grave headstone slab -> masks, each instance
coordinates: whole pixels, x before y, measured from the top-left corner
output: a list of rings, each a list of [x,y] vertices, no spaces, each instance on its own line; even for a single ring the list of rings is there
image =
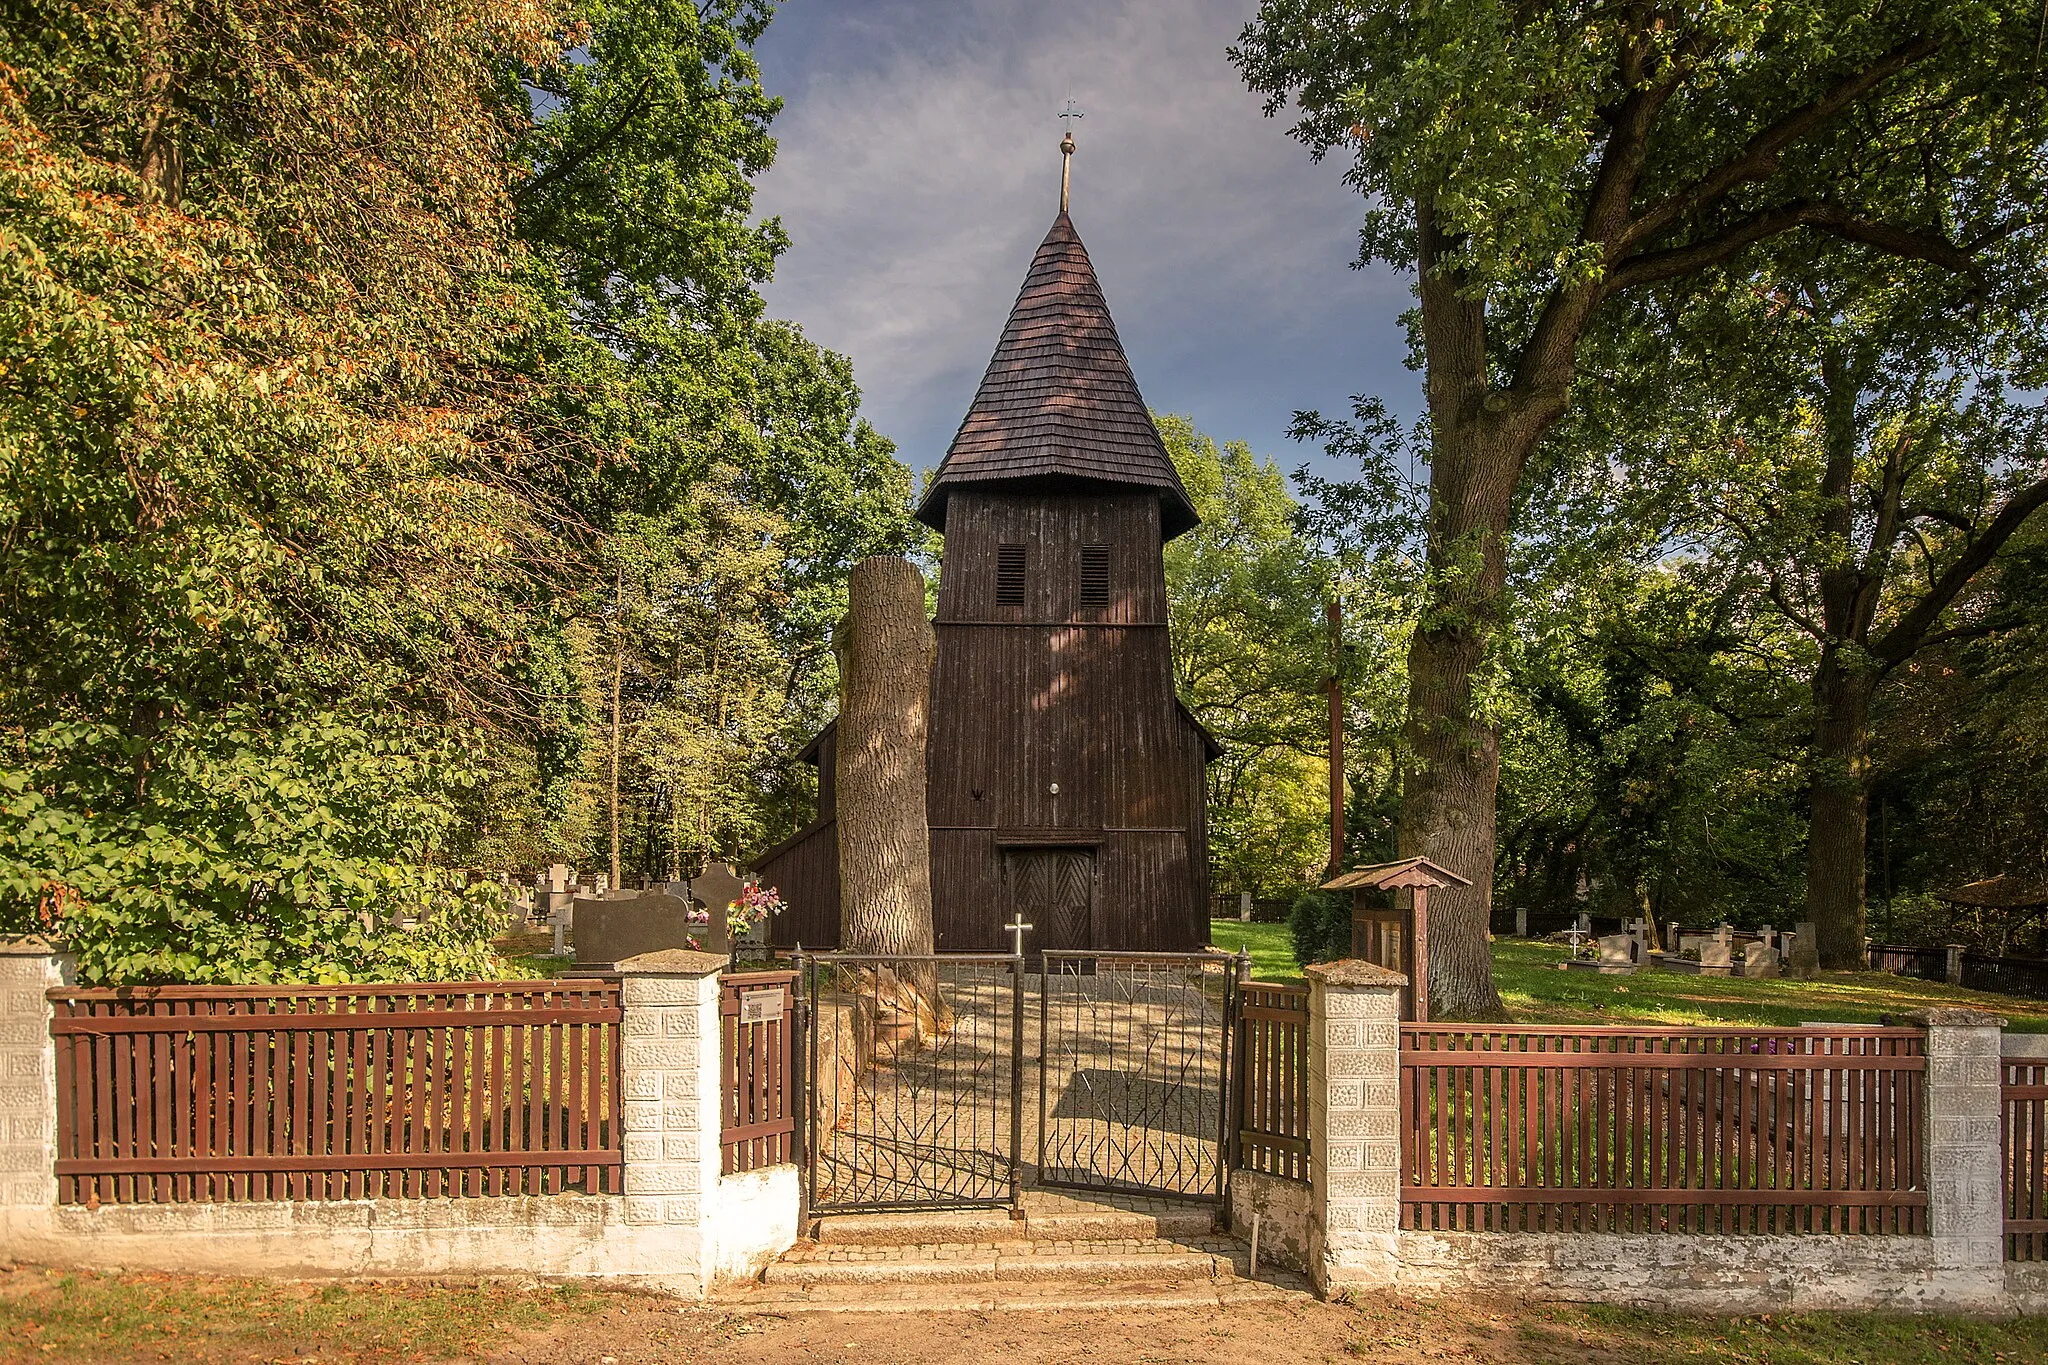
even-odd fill
[[[1764,942],[1752,942],[1745,949],[1743,974],[1746,978],[1767,979],[1777,979],[1780,974],[1779,954],[1775,948]]]
[[[1732,952],[1730,943],[1724,939],[1717,937],[1712,939],[1705,940],[1701,943],[1699,959],[1702,969],[1718,969],[1724,972],[1732,967]]]
[[[740,896],[744,888],[744,882],[729,864],[714,864],[707,867],[703,873],[689,883],[689,894],[709,912],[719,925],[724,926],[727,907]]]
[[[1800,921],[1797,925],[1793,941],[1786,956],[1788,975],[1797,980],[1814,980],[1819,973],[1818,946],[1814,923],[1810,921]]]
[[[658,891],[638,895],[585,899],[578,904],[575,942],[577,963],[592,966],[611,964],[644,953],[682,947],[718,954],[730,951],[722,914],[705,924],[694,916],[695,907],[687,900]]]

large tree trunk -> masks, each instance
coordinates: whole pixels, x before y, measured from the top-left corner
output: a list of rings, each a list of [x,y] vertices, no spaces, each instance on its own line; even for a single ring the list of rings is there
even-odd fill
[[[1868,724],[1873,684],[1867,674],[1843,666],[1835,647],[1826,647],[1812,684],[1815,713],[1810,791],[1806,917],[1815,923],[1822,966],[1848,970],[1862,964],[1865,915],[1867,814],[1869,773]]]
[[[1470,887],[1445,887],[1431,895],[1429,984],[1433,1014],[1448,1018],[1498,1020],[1507,1017],[1492,978],[1489,926],[1495,857],[1499,738],[1494,726],[1475,712],[1474,681],[1503,609],[1505,543],[1518,457],[1498,448],[1506,434],[1484,422],[1438,420],[1432,446],[1430,562],[1432,589],[1409,649],[1408,756],[1397,835],[1400,856],[1424,856],[1470,880]]]
[[[935,951],[926,798],[927,713],[935,636],[926,615],[925,582],[917,569],[901,557],[876,555],[855,566],[849,582],[849,610],[836,635],[841,691],[835,766],[837,828],[841,886],[841,948],[849,952],[923,956]]]
[[[1507,1017],[1493,980],[1488,932],[1494,876],[1499,744],[1496,728],[1475,709],[1475,682],[1490,640],[1504,616],[1507,541],[1515,489],[1530,452],[1563,408],[1570,349],[1530,394],[1506,394],[1493,387],[1488,362],[1485,307],[1440,260],[1443,249],[1429,204],[1418,205],[1419,293],[1426,358],[1431,470],[1427,550],[1430,593],[1410,644],[1406,750],[1397,843],[1401,856],[1425,856],[1471,881],[1469,887],[1441,889],[1431,897],[1429,976],[1433,1015],[1496,1021]]]

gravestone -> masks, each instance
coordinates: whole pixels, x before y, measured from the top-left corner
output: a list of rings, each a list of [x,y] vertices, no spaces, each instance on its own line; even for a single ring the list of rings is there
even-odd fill
[[[1526,907],[1517,908],[1515,913],[1516,919],[1515,935],[1519,938],[1528,938],[1528,912]]]
[[[688,893],[702,907],[708,911],[723,937],[726,930],[726,913],[729,905],[741,895],[745,884],[730,864],[710,864],[702,874],[688,883]]]
[[[1743,976],[1747,978],[1766,979],[1777,979],[1780,974],[1780,960],[1778,951],[1767,943],[1760,941],[1748,944],[1745,950]]]
[[[1799,921],[1789,951],[1786,955],[1787,973],[1793,979],[1807,981],[1815,979],[1819,973],[1817,934],[1812,921]]]
[[[1598,961],[1603,971],[1613,967],[1632,968],[1635,964],[1636,939],[1630,934],[1605,935],[1598,940],[1599,954]]]
[[[579,967],[604,967],[641,954],[672,949],[693,949],[714,954],[729,951],[723,914],[706,919],[688,899],[660,891],[582,899],[576,906],[575,956]]]
[[[1718,936],[1701,941],[1699,961],[1703,973],[1729,974],[1732,968],[1732,951],[1730,939]]]

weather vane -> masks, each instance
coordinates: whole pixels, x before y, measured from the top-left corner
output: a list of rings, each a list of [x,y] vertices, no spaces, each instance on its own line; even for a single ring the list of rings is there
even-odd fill
[[[1072,136],[1072,121],[1086,117],[1076,106],[1070,94],[1066,102],[1066,107],[1058,116],[1063,122],[1064,130],[1060,148],[1063,154],[1060,209],[1063,214],[1068,210],[1071,158],[1075,150],[1075,143]]]

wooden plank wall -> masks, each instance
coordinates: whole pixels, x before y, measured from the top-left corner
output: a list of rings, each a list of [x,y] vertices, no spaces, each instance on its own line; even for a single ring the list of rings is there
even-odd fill
[[[1208,876],[1203,738],[1176,701],[1172,682],[1157,497],[1139,492],[1080,496],[962,489],[949,502],[929,737],[928,792],[937,947],[942,951],[1001,951],[1010,904],[1002,867],[1002,847],[1070,843],[1095,850],[1094,947],[1182,952],[1206,945]],[[756,869],[791,905],[770,931],[778,947],[835,945],[838,911],[836,835],[827,824],[774,851]],[[1024,606],[995,603],[996,546],[1025,543],[1031,555]],[[1111,545],[1111,603],[1094,609],[1078,604],[1081,545]],[[831,762],[830,743],[820,746],[820,762]]]

